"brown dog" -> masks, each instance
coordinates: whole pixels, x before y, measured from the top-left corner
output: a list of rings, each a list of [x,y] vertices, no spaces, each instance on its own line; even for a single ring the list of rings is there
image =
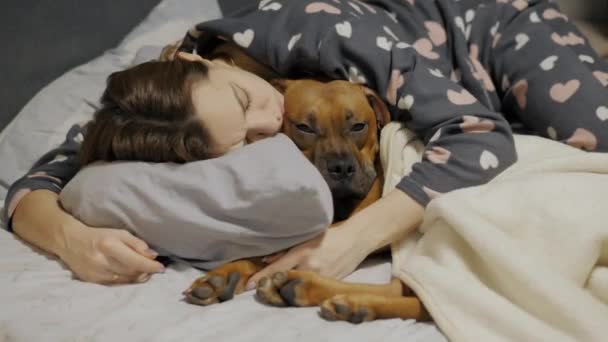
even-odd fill
[[[335,211],[334,221],[341,221],[380,198],[383,184],[383,174],[378,156],[379,146],[379,129],[390,120],[388,111],[382,100],[369,89],[343,81],[322,82],[313,80],[274,80],[272,84],[284,93],[286,114],[282,131],[290,137],[322,174],[331,189]],[[346,320],[357,323],[378,318],[398,317],[405,318],[428,319],[428,314],[416,297],[405,297],[402,283],[397,279],[386,285],[353,284],[322,277],[313,272],[291,271],[273,274],[272,279],[264,278],[258,284],[257,295],[263,302],[278,306],[312,306],[321,305],[323,316],[328,319]],[[260,258],[252,258],[229,263],[209,272],[194,282],[184,293],[187,300],[193,304],[206,305],[224,301],[243,291],[248,279],[265,266]]]
[[[355,212],[371,204],[381,196],[383,180],[382,170],[378,156],[379,146],[379,129],[391,119],[389,113],[384,103],[376,94],[364,87],[339,80],[327,82],[312,80],[273,80],[273,85],[283,93],[285,98],[285,117],[283,125],[283,133],[290,137],[320,172],[329,186],[333,197],[335,222],[343,221]]]
[[[380,197],[383,183],[383,175],[378,157],[380,128],[391,119],[383,101],[369,89],[343,81],[328,81],[300,80],[296,81],[274,80],[272,84],[284,93],[286,113],[282,131],[291,138],[321,173],[329,185],[333,196],[335,212],[334,222],[342,220],[371,204]],[[277,306],[321,306],[321,315],[330,320],[345,320],[355,323],[381,318],[395,318],[429,320],[430,316],[418,298],[412,295],[399,279],[393,279],[389,284],[377,285],[348,283],[324,277],[309,271],[276,272],[272,277],[260,279],[257,289],[257,296],[263,302]],[[213,270],[195,281],[184,293],[186,300],[193,304],[206,305],[225,301],[242,292],[250,277],[266,266],[262,258],[250,258],[228,263]],[[215,47],[212,54],[268,80],[278,77],[273,71],[249,57],[236,45],[226,42]],[[184,39],[166,47],[160,56],[160,60],[173,60],[177,51],[192,51],[199,33],[194,27]]]

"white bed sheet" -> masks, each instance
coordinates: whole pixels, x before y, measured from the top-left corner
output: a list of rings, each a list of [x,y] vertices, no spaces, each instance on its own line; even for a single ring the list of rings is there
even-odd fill
[[[273,308],[257,302],[250,291],[229,302],[205,307],[188,304],[183,301],[180,294],[202,272],[182,264],[172,264],[164,274],[156,275],[144,284],[108,287],[71,280],[71,273],[55,260],[19,241],[8,232],[0,230],[0,341],[282,341],[422,341],[437,342],[446,340],[433,323],[418,323],[412,320],[405,321],[398,319],[376,321],[358,325],[342,322],[328,322],[318,316],[318,308]],[[373,260],[351,276],[350,280],[385,282],[390,278],[390,264],[385,260]]]
[[[156,275],[146,284],[110,287],[80,282],[71,278],[71,273],[55,259],[27,245],[8,232],[0,230],[0,341],[282,341],[446,341],[434,324],[394,319],[355,325],[342,322],[327,322],[317,316],[318,308],[273,308],[256,302],[251,292],[244,294],[227,303],[205,307],[191,305],[182,301],[180,293],[202,272],[183,264],[172,264],[164,274]],[[8,185],[22,175],[42,153],[62,141],[69,126],[89,118],[102,91],[107,74],[130,65],[138,50],[145,46],[157,46],[180,38],[193,23],[218,17],[220,13],[216,0],[165,0],[115,48],[108,51],[98,58],[65,74],[38,93],[0,135],[0,198],[4,199]],[[390,276],[389,260],[374,260],[351,276],[350,280],[373,282],[387,282]]]

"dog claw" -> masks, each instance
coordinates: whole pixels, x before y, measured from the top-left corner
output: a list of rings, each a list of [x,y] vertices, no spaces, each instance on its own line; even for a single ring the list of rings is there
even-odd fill
[[[257,294],[260,300],[266,303],[277,306],[293,306],[298,307],[316,305],[320,304],[311,297],[311,291],[314,287],[314,275],[310,272],[298,272],[292,271],[290,272],[279,272],[275,273],[270,277],[263,278],[258,284],[257,289]]]
[[[352,310],[347,305],[341,304],[334,304],[335,309],[336,313],[342,316],[349,316],[352,314]]]
[[[288,278],[287,273],[285,272],[277,272],[272,275],[272,281],[275,287],[279,288],[281,287],[287,282]]]
[[[374,312],[366,307],[352,303],[345,295],[338,295],[323,302],[320,307],[321,311],[320,316],[325,319],[332,321],[338,320],[347,321],[354,324],[358,324],[367,321],[373,320],[375,316]]]
[[[207,299],[211,296],[213,295],[213,291],[211,288],[207,287],[198,287],[194,289],[193,289],[191,293],[191,294],[199,299],[203,300]]]
[[[257,297],[263,302],[275,306],[286,306],[286,304],[277,291],[277,287],[276,287],[271,279],[264,277],[259,281],[256,292]]]
[[[219,289],[224,287],[225,285],[225,278],[221,276],[217,275],[213,275],[215,276],[211,276],[207,281],[214,289]]]
[[[368,314],[367,309],[363,308],[360,308],[359,311],[351,315],[348,321],[355,324],[358,324],[363,322]]]
[[[296,299],[297,299],[296,287],[302,282],[300,279],[295,279],[288,282],[282,287],[280,289],[280,293],[282,298],[291,306],[300,306]]]
[[[229,300],[233,298],[240,279],[240,274],[237,272],[232,272],[228,275],[228,279],[220,275],[212,275],[208,277],[206,276],[196,281],[190,288],[183,292],[183,294],[188,302],[199,305],[208,305]]]
[[[233,272],[228,275],[228,280],[223,291],[218,297],[219,300],[223,302],[229,300],[233,298],[235,293],[236,287],[240,278],[240,274],[236,272]]]

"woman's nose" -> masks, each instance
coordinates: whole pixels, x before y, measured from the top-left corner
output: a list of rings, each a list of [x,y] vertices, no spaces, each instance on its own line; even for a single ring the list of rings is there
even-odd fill
[[[278,133],[281,128],[282,120],[282,116],[276,114],[268,111],[257,111],[259,112],[252,113],[250,112],[247,119],[248,123],[247,139],[252,142],[265,138],[273,136]]]

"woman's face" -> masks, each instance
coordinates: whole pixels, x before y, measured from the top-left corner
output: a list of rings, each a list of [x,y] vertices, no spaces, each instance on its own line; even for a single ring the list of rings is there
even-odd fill
[[[204,60],[200,56],[180,53],[179,57],[188,60],[205,63],[209,69],[209,74],[207,79],[195,82],[192,87],[193,103],[196,115],[200,118],[210,135],[212,145],[211,149],[214,155],[221,155],[244,145],[276,134],[281,129],[284,111],[283,96],[272,86],[260,77],[233,66],[231,66],[220,60]]]

